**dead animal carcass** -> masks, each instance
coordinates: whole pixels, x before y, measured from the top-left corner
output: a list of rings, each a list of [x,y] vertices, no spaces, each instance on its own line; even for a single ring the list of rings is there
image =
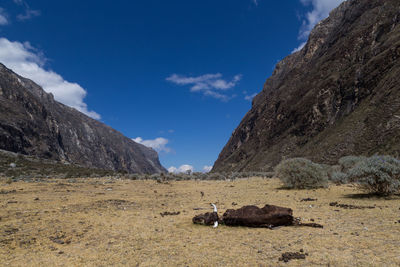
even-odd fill
[[[223,215],[222,219],[224,224],[228,226],[236,226],[259,227],[269,227],[286,226],[293,225],[294,220],[293,215],[293,209],[270,205],[266,205],[262,208],[256,207],[258,206],[245,206],[239,209],[228,209]]]

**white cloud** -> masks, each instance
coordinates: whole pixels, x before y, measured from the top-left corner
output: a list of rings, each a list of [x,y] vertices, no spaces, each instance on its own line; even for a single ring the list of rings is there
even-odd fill
[[[13,2],[19,5],[22,5],[24,3],[23,0],[13,0]]]
[[[258,93],[255,93],[251,95],[247,95],[243,98],[248,101],[252,101],[253,99],[257,94]]]
[[[312,11],[308,12],[305,17],[307,17],[303,21],[302,27],[300,31],[299,38],[303,40],[306,39],[311,31],[317,23],[329,16],[330,11],[337,7],[340,4],[346,0],[300,0],[303,5],[307,6],[312,4]]]
[[[235,75],[231,81],[229,81],[222,79],[222,74],[219,73],[215,74],[207,74],[195,77],[190,77],[174,74],[165,79],[168,81],[181,86],[187,85],[191,86],[190,91],[193,92],[199,92],[206,96],[210,96],[220,100],[227,101],[233,97],[222,92],[224,92],[236,86],[241,79],[243,75]]]
[[[302,42],[297,48],[293,49],[292,53],[294,53],[299,51],[305,46],[307,42]]]
[[[253,2],[257,7],[258,5],[258,0],[253,0]]]
[[[53,71],[44,69],[45,59],[42,54],[34,50],[29,43],[12,42],[5,38],[0,38],[0,62],[20,75],[30,79],[42,86],[45,91],[53,94],[56,100],[68,106],[72,107],[85,114],[95,119],[100,119],[100,115],[93,111],[89,111],[85,102],[83,101],[87,93],[79,84],[69,82],[63,79],[63,77]]]
[[[7,25],[9,22],[7,18],[7,15],[4,9],[0,7],[0,25]]]
[[[34,17],[40,16],[41,14],[42,13],[38,10],[33,10],[29,8],[28,7],[25,11],[25,14],[19,14],[17,17],[18,20],[23,21],[31,19]]]
[[[132,139],[132,140],[138,143],[152,148],[158,152],[163,152],[167,153],[171,152],[171,149],[167,147],[167,145],[169,142],[169,140],[161,137],[157,138],[153,140],[144,140],[140,137],[136,137],[138,138]]]
[[[188,172],[192,173],[194,171],[194,167],[190,165],[184,164],[186,165],[182,165],[178,168],[177,168],[173,166],[172,165],[169,169],[168,167],[168,172],[173,173],[188,173]]]
[[[207,173],[211,171],[213,167],[214,166],[207,166],[207,165],[203,167],[203,172]]]

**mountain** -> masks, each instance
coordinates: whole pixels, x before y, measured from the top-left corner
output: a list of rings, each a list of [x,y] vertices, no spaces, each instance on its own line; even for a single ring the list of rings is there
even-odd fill
[[[158,173],[167,171],[160,164],[157,152],[152,149],[136,143],[110,127],[54,100],[53,95],[47,93],[39,86],[32,81],[16,74],[0,63],[0,149],[38,157],[72,163],[92,168],[108,169],[118,171],[126,171],[132,173]]]
[[[321,22],[312,30],[308,42],[302,50],[288,56],[278,64],[272,75],[266,82],[261,93],[254,98],[251,109],[245,116],[220,154],[212,171],[258,171],[269,170],[283,159],[293,157],[305,157],[317,162],[331,164],[344,155],[370,155],[378,153],[400,156],[400,0],[348,0],[332,11],[329,17]]]

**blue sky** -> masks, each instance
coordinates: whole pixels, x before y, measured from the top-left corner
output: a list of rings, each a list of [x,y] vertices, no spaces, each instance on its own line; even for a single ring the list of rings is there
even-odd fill
[[[197,171],[202,171],[205,166],[212,166],[233,131],[250,108],[252,96],[261,91],[265,81],[271,74],[276,63],[304,43],[312,26],[325,16],[343,0],[289,0],[281,1],[259,0],[194,0],[98,1],[2,0],[0,4],[0,61],[21,75],[32,79],[54,94],[56,99],[110,125],[127,136],[158,150],[163,166],[184,170],[192,167]]]

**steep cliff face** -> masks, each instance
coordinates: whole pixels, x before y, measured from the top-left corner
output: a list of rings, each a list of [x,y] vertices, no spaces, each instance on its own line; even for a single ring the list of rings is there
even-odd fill
[[[157,173],[165,171],[159,161],[157,152],[133,141],[115,130],[98,121],[92,119],[74,109],[55,101],[52,95],[47,93],[32,81],[19,76],[0,63],[0,149],[30,155],[69,162],[85,166],[122,171],[145,173]]]
[[[302,50],[287,57],[278,64],[272,76],[267,80],[261,93],[256,96],[251,109],[234,132],[215,163],[213,171],[269,170],[283,158],[296,157],[305,157],[321,163],[333,163],[342,156],[352,154],[370,155],[376,153],[400,155],[400,0],[348,0],[333,11],[328,18],[318,24],[313,30],[306,45]]]

